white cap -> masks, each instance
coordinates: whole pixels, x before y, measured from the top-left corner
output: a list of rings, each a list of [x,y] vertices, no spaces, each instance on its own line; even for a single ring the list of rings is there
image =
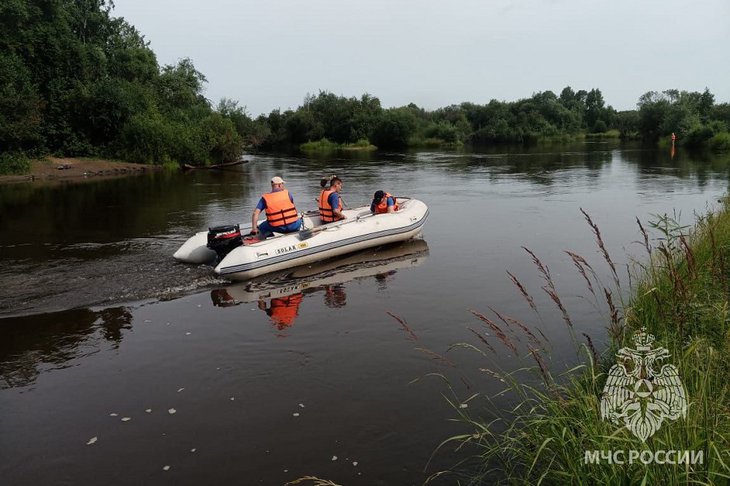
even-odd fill
[[[285,184],[286,182],[281,177],[277,176],[276,176],[271,179],[271,183],[274,184]]]

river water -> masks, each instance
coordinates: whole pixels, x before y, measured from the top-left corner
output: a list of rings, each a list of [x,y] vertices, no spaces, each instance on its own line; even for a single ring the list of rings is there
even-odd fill
[[[543,341],[548,365],[557,372],[577,362],[576,349],[561,312],[541,289],[546,283],[523,246],[531,249],[548,269],[578,337],[588,333],[599,351],[606,346],[607,313],[603,300],[593,298],[565,249],[584,256],[617,300],[631,290],[625,267],[643,256],[637,216],[645,225],[665,213],[689,225],[728,191],[729,161],[623,147],[613,143],[586,143],[579,146],[475,152],[380,153],[318,159],[295,156],[254,155],[250,163],[232,170],[174,174],[158,173],[120,179],[56,185],[21,184],[0,186],[0,477],[5,484],[281,484],[309,474],[344,484],[417,484],[463,457],[448,446],[433,454],[440,441],[465,430],[450,420],[458,412],[443,396],[458,404],[479,393],[459,410],[488,414],[483,397],[498,393],[501,384],[479,368],[510,369],[526,365],[527,340],[512,328],[517,353],[505,347],[470,310],[494,317],[490,308],[523,321]],[[211,225],[246,221],[272,175],[284,176],[300,210],[314,208],[320,176],[333,173],[344,179],[343,199],[351,206],[367,203],[376,189],[424,200],[431,209],[421,240],[376,249],[287,276],[234,285],[213,276],[210,267],[177,263],[170,256],[187,237]],[[618,290],[580,208],[597,224],[621,280]],[[272,294],[285,295],[299,306],[284,320],[271,315]],[[453,345],[463,342],[486,348],[469,329],[479,331],[496,351],[483,354]],[[506,272],[515,276],[535,301],[536,315]]]

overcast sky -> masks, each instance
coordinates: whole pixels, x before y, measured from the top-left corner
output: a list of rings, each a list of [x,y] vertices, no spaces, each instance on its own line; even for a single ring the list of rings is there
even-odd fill
[[[162,66],[188,56],[207,78],[206,96],[216,104],[223,97],[235,99],[253,115],[300,106],[306,94],[327,90],[339,95],[358,97],[366,92],[378,97],[384,107],[399,106],[413,102],[429,110],[466,101],[483,104],[492,99],[512,101],[549,89],[558,94],[567,84],[575,89],[600,88],[606,102],[618,110],[635,108],[640,94],[674,88],[700,92],[707,86],[719,102],[730,102],[730,0],[366,0],[115,0],[114,16],[122,16],[146,37]]]

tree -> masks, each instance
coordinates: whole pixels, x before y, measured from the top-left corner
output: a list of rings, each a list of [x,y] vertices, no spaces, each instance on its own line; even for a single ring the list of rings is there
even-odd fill
[[[167,111],[175,110],[196,105],[207,105],[207,101],[202,95],[202,88],[206,80],[205,76],[196,70],[192,62],[189,58],[179,60],[177,65],[167,65],[163,67],[159,76],[156,80],[156,87],[160,108]]]
[[[394,109],[385,110],[377,121],[370,136],[370,140],[379,147],[384,148],[397,148],[407,146],[409,138],[413,135],[417,124],[416,118],[408,108],[398,108]]]
[[[601,91],[598,89],[592,89],[588,93],[585,100],[585,105],[586,107],[584,117],[584,122],[586,127],[592,130],[594,129],[596,122],[603,118],[605,110],[605,103]]]

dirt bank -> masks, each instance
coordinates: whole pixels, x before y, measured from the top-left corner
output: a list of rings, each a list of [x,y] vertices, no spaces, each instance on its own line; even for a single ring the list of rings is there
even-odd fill
[[[141,174],[150,171],[159,170],[160,166],[156,166],[98,159],[88,159],[48,157],[43,159],[31,161],[30,173],[25,175],[0,175],[0,183],[28,182],[81,181]]]

